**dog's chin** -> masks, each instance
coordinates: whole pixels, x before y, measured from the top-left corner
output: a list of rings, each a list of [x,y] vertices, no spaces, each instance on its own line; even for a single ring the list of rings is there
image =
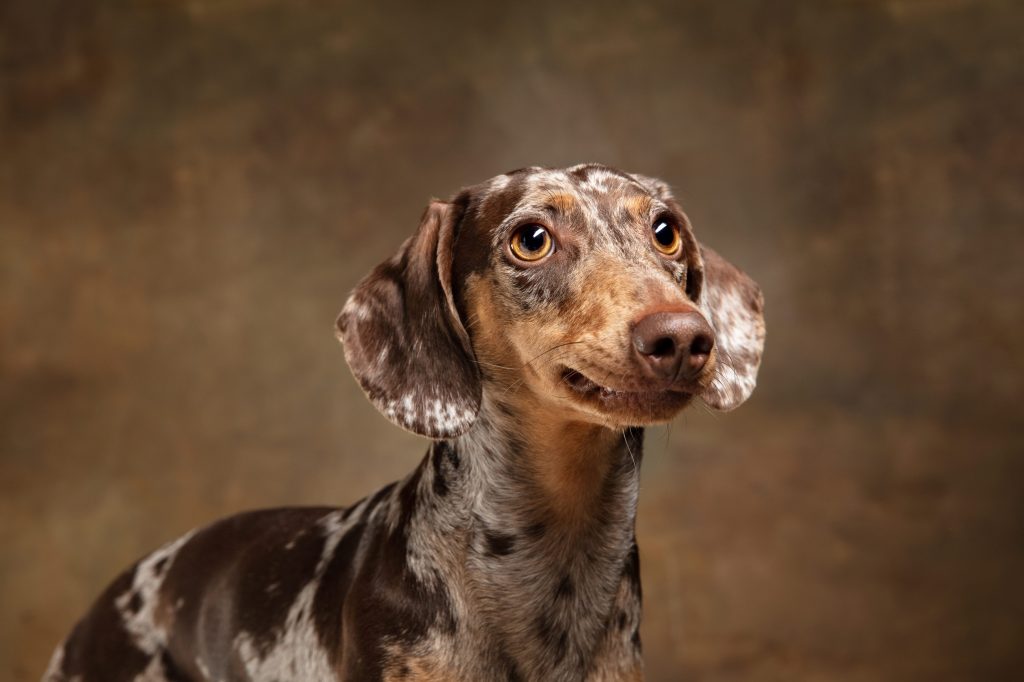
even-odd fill
[[[634,390],[610,387],[599,384],[577,370],[567,367],[560,374],[561,384],[567,388],[566,392],[579,406],[581,410],[594,416],[607,425],[620,427],[637,426],[648,426],[668,422],[693,400],[694,392],[672,387],[639,388]]]

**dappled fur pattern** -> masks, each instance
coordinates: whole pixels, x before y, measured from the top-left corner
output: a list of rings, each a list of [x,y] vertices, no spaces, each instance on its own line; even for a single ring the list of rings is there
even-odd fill
[[[753,390],[764,342],[763,299],[750,278],[697,241],[688,220],[664,182],[592,164],[560,170],[530,168],[508,173],[429,205],[415,235],[357,286],[338,319],[338,333],[353,373],[373,404],[397,425],[435,440],[415,471],[347,508],[291,508],[244,513],[188,534],[144,558],[115,580],[54,654],[45,681],[438,680],[641,680],[639,555],[634,534],[644,425],[668,420],[695,398],[718,410],[736,408]],[[699,375],[652,380],[639,374],[629,334],[638,319],[654,311],[692,311],[704,316],[715,333],[715,345]],[[545,225],[558,246],[542,263],[519,263],[507,248],[514,231],[525,223]],[[680,231],[682,250],[668,258],[652,249],[650,226],[654,218],[670,220]],[[588,378],[574,387],[566,379],[574,374]]]

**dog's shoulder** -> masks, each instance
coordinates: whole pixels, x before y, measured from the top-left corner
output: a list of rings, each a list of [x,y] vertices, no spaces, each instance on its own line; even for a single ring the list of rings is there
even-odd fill
[[[203,679],[222,672],[210,668],[229,661],[205,661],[202,650],[235,651],[244,662],[258,663],[269,657],[283,632],[304,627],[312,643],[326,650],[337,633],[338,608],[317,608],[318,603],[330,602],[333,607],[345,585],[321,579],[331,564],[350,561],[355,548],[344,546],[349,526],[347,509],[323,507],[290,507],[244,512],[189,532],[144,556],[110,584],[57,652],[45,679],[132,679],[144,672],[158,680],[160,674],[173,680],[175,672]],[[111,670],[111,660],[124,669],[124,676]]]

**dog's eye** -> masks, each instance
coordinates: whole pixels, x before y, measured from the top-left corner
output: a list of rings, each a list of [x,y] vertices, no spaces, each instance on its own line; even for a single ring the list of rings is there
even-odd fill
[[[664,219],[657,219],[652,226],[652,234],[653,242],[658,251],[667,256],[675,256],[680,250],[682,242],[679,229],[676,225],[669,221]]]
[[[553,241],[547,229],[540,225],[530,224],[519,228],[513,235],[510,244],[510,248],[516,257],[526,262],[538,261],[553,252]]]

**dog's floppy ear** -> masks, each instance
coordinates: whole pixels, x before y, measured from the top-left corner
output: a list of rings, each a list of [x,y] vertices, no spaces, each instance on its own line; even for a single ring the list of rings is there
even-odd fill
[[[696,242],[687,218],[684,231],[684,249],[693,252],[688,258],[687,294],[697,303],[715,331],[716,341],[716,362],[711,384],[700,395],[707,405],[718,410],[731,410],[743,403],[753,392],[764,346],[765,332],[763,296],[757,284],[748,276],[723,258],[716,251]],[[635,179],[650,192],[685,217],[669,186],[659,179],[641,175],[634,175]]]
[[[765,336],[764,299],[759,287],[752,279],[708,247],[700,245],[704,267],[704,280],[699,303],[715,331],[717,360],[711,383],[701,396],[705,403],[717,410],[731,410],[743,403],[753,391],[763,352]]]
[[[482,386],[468,336],[454,304],[451,285],[452,255],[455,232],[463,210],[461,203],[430,202],[415,234],[404,242],[395,256],[376,267],[353,291],[337,320],[337,332],[352,372],[375,407],[396,424],[415,433],[436,439],[451,438],[468,430],[480,408]]]

